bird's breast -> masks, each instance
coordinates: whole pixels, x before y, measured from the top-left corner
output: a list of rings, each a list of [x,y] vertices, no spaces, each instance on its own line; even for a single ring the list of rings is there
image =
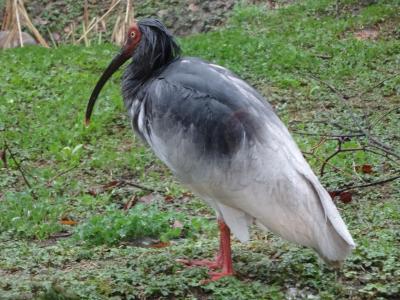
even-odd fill
[[[131,124],[133,129],[143,140],[147,140],[146,136],[148,136],[148,132],[146,132],[146,130],[148,126],[146,127],[147,120],[146,119],[146,115],[144,103],[143,99],[135,98],[134,98],[129,101],[130,105],[129,109],[128,110],[128,114],[131,120]]]

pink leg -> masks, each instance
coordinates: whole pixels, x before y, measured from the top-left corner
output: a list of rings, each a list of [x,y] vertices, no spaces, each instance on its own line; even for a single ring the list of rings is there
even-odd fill
[[[230,233],[230,229],[223,220],[218,220],[218,223],[220,231],[220,250],[219,255],[221,262],[222,266],[221,268],[221,272],[210,272],[211,279],[205,282],[215,281],[223,277],[235,275],[234,274],[232,259],[231,246]]]
[[[218,223],[220,232],[220,241],[219,250],[215,260],[186,260],[182,259],[178,260],[180,262],[186,265],[191,266],[203,266],[207,267],[212,270],[221,269],[221,272],[210,272],[211,279],[203,281],[203,283],[207,283],[213,281],[215,281],[221,278],[226,276],[230,276],[234,274],[233,269],[231,254],[230,235],[230,230],[223,220],[218,219]]]
[[[223,259],[222,234],[220,234],[220,238],[219,249],[217,255],[216,255],[214,260],[204,259],[177,259],[177,261],[190,267],[195,266],[206,267],[212,270],[221,269],[222,267]],[[223,221],[218,220],[218,224],[219,223]]]

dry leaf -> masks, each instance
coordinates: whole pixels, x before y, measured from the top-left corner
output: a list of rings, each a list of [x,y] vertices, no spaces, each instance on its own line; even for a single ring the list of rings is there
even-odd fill
[[[113,180],[115,181],[112,181],[108,183],[103,185],[102,188],[105,190],[110,189],[110,188],[118,186],[121,183],[117,180]]]
[[[95,196],[120,185],[120,182],[117,180],[115,180],[101,186],[94,187],[89,189],[88,192],[90,195]]]
[[[89,194],[93,196],[97,196],[100,192],[98,188],[91,188],[88,190],[88,194]]]
[[[162,248],[170,246],[171,243],[169,242],[158,242],[160,243],[156,243],[149,246],[151,248]]]
[[[340,200],[344,203],[348,203],[352,201],[352,193],[348,191],[344,191],[339,194]]]
[[[194,194],[188,191],[187,192],[183,192],[182,195],[184,197],[189,197],[189,198],[194,196]]]
[[[78,222],[73,220],[67,219],[63,219],[59,222],[64,225],[68,225],[73,226],[78,224]]]
[[[134,206],[137,202],[138,200],[136,195],[132,196],[130,200],[124,205],[124,210],[127,210]]]
[[[336,197],[340,195],[339,194],[337,191],[328,191],[329,195],[331,196],[332,200]]]
[[[357,172],[367,174],[371,174],[373,172],[373,168],[372,165],[368,164],[363,164],[365,165],[359,165],[355,166],[356,173]]]
[[[168,202],[173,202],[174,198],[172,195],[165,195],[164,198],[165,201]]]
[[[373,171],[372,166],[368,164],[364,164],[361,169],[363,173],[368,174],[372,173]]]

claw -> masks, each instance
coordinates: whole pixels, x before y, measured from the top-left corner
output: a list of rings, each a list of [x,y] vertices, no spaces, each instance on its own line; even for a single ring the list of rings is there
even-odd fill
[[[224,277],[230,276],[234,276],[234,272],[210,272],[208,273],[211,277],[211,278],[200,281],[200,284],[204,285],[218,280]]]
[[[215,270],[222,267],[222,263],[217,261],[210,260],[204,259],[199,260],[181,259],[177,259],[176,261],[185,265],[189,267],[199,266],[202,267],[206,267],[212,270]]]

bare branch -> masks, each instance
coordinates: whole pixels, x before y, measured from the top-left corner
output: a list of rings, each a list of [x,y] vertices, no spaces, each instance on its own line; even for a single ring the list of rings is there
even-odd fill
[[[398,76],[400,76],[400,72],[393,74],[379,82],[373,86],[367,89],[361,93],[360,93],[357,95],[352,96],[349,98],[360,97],[361,97],[371,91],[380,86],[387,81]]]
[[[349,110],[351,116],[355,125],[359,128],[359,131],[365,135],[368,140],[370,145],[374,145],[378,147],[383,151],[392,156],[400,160],[400,154],[393,150],[390,146],[379,140],[375,137],[371,136],[371,133],[366,129],[361,126],[361,122],[357,120],[356,116],[349,105],[348,99],[350,99],[350,97],[344,94],[337,89],[331,84],[327,82],[320,79],[312,74],[305,74],[308,76],[327,86],[329,89],[339,97]],[[398,75],[397,73],[389,78],[380,82],[373,87],[378,86],[387,80],[393,77]]]
[[[351,178],[354,176],[350,173],[345,171],[346,170],[341,169],[334,165],[328,162],[327,161],[327,166],[329,166],[338,172],[342,173],[347,176]],[[304,155],[307,155],[312,156],[312,157],[320,162],[321,162],[325,161],[313,153],[311,152],[306,152],[302,151],[303,156]]]
[[[4,140],[5,150],[7,150],[10,155],[11,158],[14,162],[17,168],[21,174],[24,181],[24,182],[29,189],[31,194],[34,199],[37,199],[37,197],[33,190],[31,185],[28,180],[25,174],[25,172],[20,164],[13,153],[6,140]]]
[[[77,168],[80,165],[76,165],[59,173],[54,176],[47,181],[48,184],[52,181],[58,178],[59,177],[60,177]]]
[[[393,112],[397,110],[399,110],[400,112],[400,106],[396,106],[398,107],[395,107],[382,114],[369,128],[370,129],[371,129],[375,126],[387,116]]]
[[[346,187],[338,190],[332,191],[335,193],[339,193],[350,190],[355,189],[363,188],[378,185],[382,185],[386,183],[394,181],[398,179],[400,179],[400,175],[383,180],[375,181],[367,184],[357,185]]]
[[[144,186],[140,184],[134,182],[123,180],[117,180],[119,181],[118,186],[128,185],[131,186],[144,190],[151,192],[156,192],[162,194],[166,194],[166,191],[161,190]]]
[[[365,134],[362,133],[358,134],[346,134],[348,133],[340,134],[325,134],[313,133],[295,130],[296,129],[292,129],[291,131],[296,134],[300,135],[311,136],[322,137],[326,138],[330,140],[336,140],[339,138],[344,139],[349,138],[351,138],[358,137],[356,138],[365,137]]]
[[[341,152],[342,152],[342,141],[339,139],[337,139],[338,145],[337,150],[325,159],[322,164],[320,170],[320,176],[323,177],[325,168],[327,164],[329,161],[330,160]]]

